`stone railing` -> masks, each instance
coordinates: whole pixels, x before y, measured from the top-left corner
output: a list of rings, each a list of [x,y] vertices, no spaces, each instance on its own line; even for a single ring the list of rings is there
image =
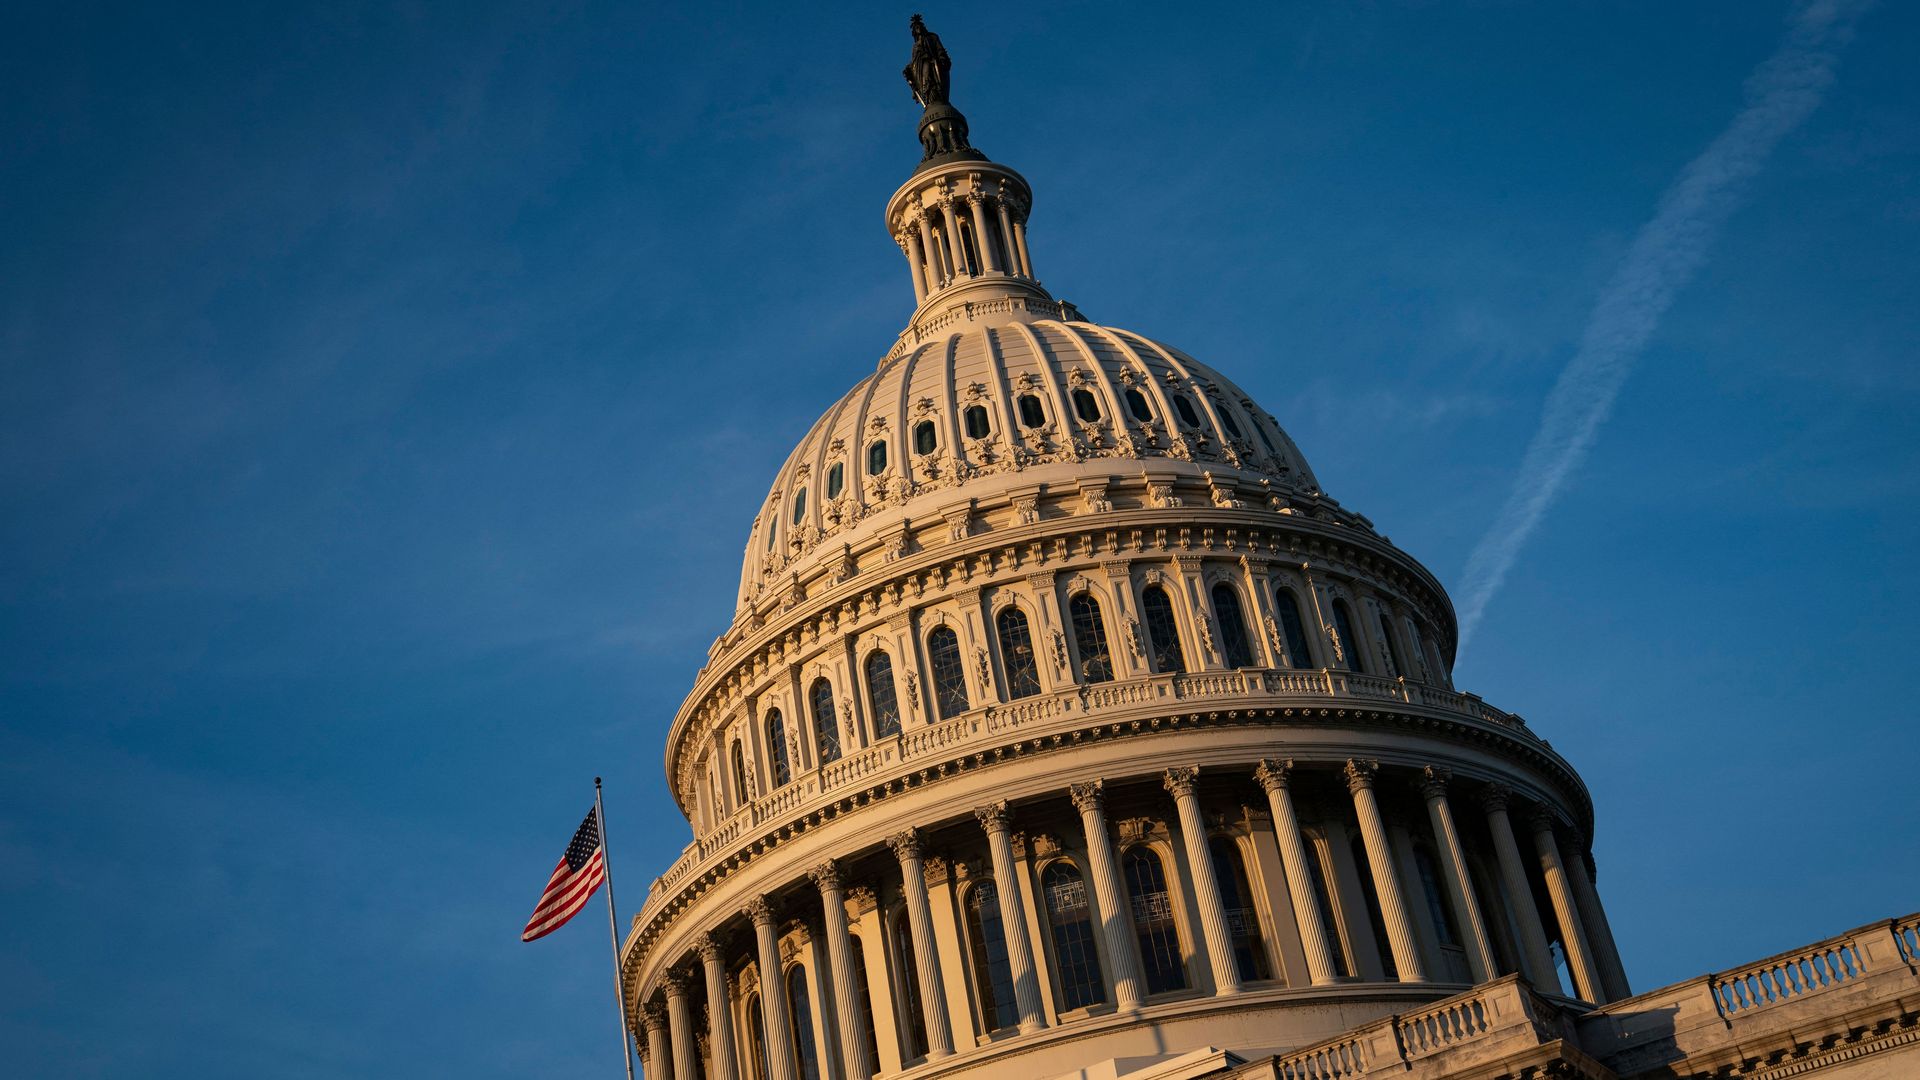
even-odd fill
[[[1486,1032],[1489,1027],[1485,1001],[1477,995],[1468,995],[1449,1000],[1423,1013],[1397,1019],[1394,1027],[1403,1056],[1411,1058],[1433,1053]]]
[[[900,336],[881,362],[882,366],[942,331],[980,316],[1021,311],[1066,322],[1085,321],[1083,316],[1071,303],[1024,295],[1015,295],[958,302],[951,308],[911,324]]]
[[[1417,1013],[1391,1016],[1324,1042],[1275,1057],[1270,1075],[1287,1080],[1342,1080],[1405,1075],[1412,1069],[1419,1076],[1450,1075],[1453,1066],[1428,1063],[1423,1060],[1450,1051],[1475,1049],[1479,1044],[1523,1032],[1530,1034],[1553,1028],[1559,1010],[1538,998],[1519,976],[1510,975],[1441,1001]],[[1246,1076],[1269,1075],[1250,1065]]]
[[[1865,969],[1862,952],[1850,937],[1823,942],[1800,951],[1770,958],[1735,970],[1709,977],[1710,990],[1722,1016],[1729,1016],[1780,1002],[1861,977]]]
[[[1363,1076],[1367,1070],[1361,1039],[1356,1037],[1343,1037],[1338,1040],[1281,1056],[1276,1060],[1274,1073],[1283,1080],[1338,1080],[1342,1078]]]
[[[840,792],[872,784],[875,779],[912,770],[921,761],[952,754],[954,748],[987,736],[1003,736],[1014,731],[1037,734],[1085,723],[1092,714],[1108,714],[1117,720],[1141,718],[1163,709],[1183,710],[1204,702],[1252,701],[1252,708],[1325,701],[1389,702],[1447,713],[1498,727],[1535,742],[1520,719],[1488,706],[1478,697],[1419,683],[1336,670],[1252,669],[1152,675],[1091,686],[1074,685],[1009,703],[994,703],[930,725],[914,727],[848,754],[824,767],[799,773],[789,783],[757,799],[690,845],[667,871],[654,881],[642,910],[642,919],[684,880],[749,838],[747,832],[802,817],[812,808],[838,798]]]

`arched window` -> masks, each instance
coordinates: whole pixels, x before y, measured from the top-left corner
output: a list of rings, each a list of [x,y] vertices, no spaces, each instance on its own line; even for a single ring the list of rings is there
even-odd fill
[[[1229,435],[1235,438],[1242,438],[1243,434],[1235,420],[1230,409],[1223,404],[1217,411],[1224,428]]]
[[[1337,974],[1344,977],[1354,974],[1353,964],[1345,949],[1340,932],[1340,927],[1332,901],[1331,874],[1322,850],[1322,843],[1312,838],[1304,837],[1308,845],[1307,867],[1314,892],[1315,905],[1320,913],[1326,948],[1333,959]]]
[[[1355,835],[1350,838],[1350,851],[1356,870],[1366,914],[1386,978],[1390,981],[1398,980],[1397,967],[1386,928],[1381,903],[1362,837]]]
[[[1098,602],[1093,596],[1087,593],[1079,593],[1069,600],[1069,613],[1078,660],[1078,672],[1080,680],[1088,684],[1112,681],[1114,674],[1110,651]]]
[[[1175,394],[1172,399],[1177,413],[1180,419],[1186,426],[1198,428],[1201,424],[1201,420],[1191,402],[1185,395]]]
[[[805,516],[807,491],[804,487],[795,493],[793,501],[793,512],[792,521],[795,526],[801,525]]]
[[[849,955],[853,967],[857,997],[865,1020],[868,1063],[871,1068],[878,1068],[877,1036],[872,1005],[869,981],[861,936],[849,935]]]
[[[876,737],[890,737],[901,733],[901,718],[892,675],[890,657],[886,652],[877,650],[866,660],[865,671],[869,701]]]
[[[814,1038],[811,1005],[805,967],[796,963],[788,972],[787,978],[792,1034],[797,1053],[797,1064],[801,1080],[819,1080],[820,1076],[818,1046]]]
[[[825,497],[830,500],[837,498],[842,490],[844,482],[844,464],[836,461],[829,469],[827,477]]]
[[[1123,871],[1149,995],[1186,988],[1186,974],[1177,927],[1161,861],[1149,847],[1140,846],[1128,850],[1123,859]]]
[[[1438,977],[1449,982],[1471,982],[1472,978],[1453,913],[1444,893],[1438,868],[1432,853],[1423,845],[1415,845],[1412,850],[1423,897],[1438,939],[1444,970]]]
[[[1158,673],[1181,673],[1185,671],[1184,658],[1172,604],[1165,591],[1157,585],[1149,585],[1142,591],[1142,607],[1145,618],[1152,669]]]
[[[869,445],[867,453],[867,467],[870,475],[877,476],[885,472],[887,465],[887,444],[883,441],[877,441]]]
[[[1101,410],[1097,400],[1091,392],[1083,388],[1073,390],[1072,395],[1075,412],[1082,421],[1091,423],[1099,421],[1101,417]]]
[[[763,1009],[759,993],[748,995],[744,1005],[747,1021],[749,1049],[748,1060],[752,1068],[752,1080],[769,1080],[771,1075],[763,1024]]]
[[[984,1031],[996,1031],[1017,1025],[1020,1019],[1003,930],[996,886],[991,879],[980,882],[968,892],[966,903],[966,918],[975,987]]]
[[[1123,396],[1130,412],[1137,421],[1146,422],[1153,420],[1153,412],[1144,394],[1137,388],[1129,387],[1125,391]]]
[[[935,425],[931,420],[925,420],[917,424],[914,429],[914,447],[917,454],[923,455],[932,453],[937,445],[937,435]]]
[[[988,410],[983,405],[974,405],[967,408],[964,413],[965,432],[968,438],[981,439],[987,438],[991,430]]]
[[[1220,632],[1222,651],[1227,667],[1234,668],[1252,667],[1254,662],[1250,644],[1236,589],[1225,583],[1219,583],[1214,586],[1211,592],[1217,626]]]
[[[777,527],[775,519],[770,515],[766,523],[766,550],[770,552],[773,551],[777,540]]]
[[[1387,655],[1389,668],[1386,674],[1389,678],[1401,676],[1405,671],[1390,625],[1390,618],[1385,608],[1375,606],[1377,628]]]
[[[1282,587],[1275,594],[1276,606],[1290,665],[1296,668],[1312,668],[1312,656],[1305,631],[1297,597],[1291,589]]]
[[[1335,598],[1332,602],[1332,608],[1336,632],[1340,640],[1343,666],[1350,671],[1362,672],[1366,670],[1362,655],[1362,646],[1355,629],[1347,604],[1343,600]]]
[[[932,675],[934,696],[939,717],[945,719],[967,711],[968,701],[963,662],[956,634],[950,627],[941,626],[932,631],[927,638],[928,657]]]
[[[904,908],[895,908],[889,920],[896,978],[892,980],[896,1001],[896,1015],[904,1016],[907,1022],[900,1027],[902,1057],[909,1061],[926,1056],[929,1048],[910,923]]]
[[[1095,946],[1085,883],[1077,869],[1063,859],[1048,866],[1042,875],[1042,886],[1053,944],[1060,1002],[1063,1010],[1082,1008],[1105,1000],[1103,979]]]
[[[1421,631],[1417,620],[1409,618],[1405,623],[1414,657],[1422,681],[1435,682],[1433,663],[1427,641]]]
[[[1040,691],[1036,659],[1026,616],[1018,607],[1009,605],[996,618],[996,627],[1010,700],[1033,695]]]
[[[1243,982],[1270,979],[1270,971],[1252,891],[1238,844],[1231,836],[1214,836],[1209,839],[1210,856],[1233,944],[1237,971]]]
[[[1040,400],[1035,394],[1021,394],[1017,400],[1020,419],[1023,426],[1031,428],[1036,428],[1045,425],[1045,412]]]
[[[730,758],[735,804],[736,808],[746,805],[749,796],[743,749],[740,740],[736,739],[731,743]]]
[[[774,787],[783,786],[791,781],[791,772],[784,728],[779,710],[773,709],[767,714],[765,725],[768,753]]]
[[[1254,417],[1253,420],[1256,433],[1270,455],[1277,458],[1281,455],[1266,430],[1265,425],[1261,422],[1259,417]]]
[[[824,677],[815,681],[810,692],[810,698],[819,764],[824,765],[836,760],[842,755],[842,751],[831,683]]]

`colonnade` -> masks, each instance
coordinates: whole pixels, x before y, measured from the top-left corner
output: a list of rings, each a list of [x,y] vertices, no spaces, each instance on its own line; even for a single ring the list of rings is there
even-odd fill
[[[943,193],[929,205],[924,200],[908,218],[896,239],[908,258],[917,302],[924,302],[930,294],[963,279],[1000,274],[1034,278],[1026,236],[1024,207],[1004,191],[990,192],[976,188],[963,194]]]
[[[804,879],[752,899],[691,943],[640,995],[647,1073],[657,1080],[801,1080],[797,1037],[816,1050],[821,1075],[863,1080],[916,1063],[947,1058],[961,1045],[1030,1034],[1095,1013],[1132,1014],[1153,1006],[1135,913],[1140,899],[1121,864],[1129,852],[1107,815],[1109,792],[1122,783],[1130,814],[1146,799],[1174,845],[1170,879],[1180,885],[1192,956],[1179,1000],[1207,994],[1230,999],[1281,984],[1295,988],[1387,979],[1409,984],[1450,983],[1434,966],[1442,920],[1476,984],[1518,969],[1542,992],[1564,993],[1549,937],[1560,944],[1575,997],[1598,1004],[1630,993],[1586,861],[1585,840],[1548,805],[1525,802],[1500,782],[1459,781],[1443,766],[1411,767],[1352,757],[1341,762],[1265,759],[1246,767],[1181,765],[1154,775],[1082,780],[1048,794],[972,807],[971,819],[943,816],[862,846],[811,868]],[[1035,945],[1031,932],[1047,936],[1051,907],[1016,817],[1042,830],[1058,824],[1060,795],[1071,801],[1084,845],[1065,854],[1086,884],[1104,1001],[1083,1012],[1061,1007],[1057,982],[1062,959]],[[977,964],[987,953],[950,938],[961,932],[950,909],[939,918],[929,889],[931,845],[977,849],[985,842],[1017,1022],[986,1031],[966,993],[950,1001],[953,988],[973,986],[981,973],[946,969]],[[1272,831],[1256,861],[1279,867],[1248,895],[1221,873],[1207,810],[1248,790],[1250,779],[1263,793]],[[829,975],[819,987],[831,1001],[790,1002],[782,915],[811,926],[812,961]],[[859,957],[847,914],[848,881],[887,892],[903,928],[862,934]],[[1252,978],[1235,948],[1249,948],[1235,916],[1265,923],[1253,946],[1272,940],[1275,978]],[[909,1020],[891,1006],[911,990],[925,1041],[895,1048],[891,1037]],[[750,1039],[735,1030],[749,956],[759,1001]],[[689,986],[704,976],[705,1031],[699,1031]],[[1303,781],[1312,785],[1305,824],[1296,797]],[[797,1015],[818,1015],[818,1029],[796,1030]],[[1472,795],[1469,820],[1455,814],[1461,793]],[[1490,854],[1499,876],[1471,868]],[[1536,881],[1550,902],[1545,913],[1534,902]],[[1226,894],[1253,911],[1229,910]],[[1415,834],[1428,863],[1412,855]],[[968,1022],[956,1041],[955,1014]],[[878,1062],[876,1034],[888,1041]],[[1338,781],[1346,798],[1328,799]],[[912,970],[912,987],[895,985]],[[1145,795],[1154,780],[1164,795]]]

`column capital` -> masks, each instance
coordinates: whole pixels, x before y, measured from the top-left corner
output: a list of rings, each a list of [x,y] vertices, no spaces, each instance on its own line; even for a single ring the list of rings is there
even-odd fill
[[[775,914],[771,905],[764,896],[757,896],[748,901],[746,905],[746,911],[756,928],[763,926],[772,926],[775,921]]]
[[[1505,812],[1508,808],[1512,794],[1512,788],[1502,783],[1494,782],[1486,786],[1480,794],[1479,799],[1487,812]]]
[[[639,1013],[643,1027],[653,1031],[666,1027],[668,1021],[664,1008],[658,1003],[651,1001],[646,1001],[639,1005]]]
[[[723,956],[723,949],[711,934],[703,934],[694,940],[693,947],[705,964],[712,965],[720,962]]]
[[[1181,766],[1167,769],[1163,777],[1163,785],[1168,792],[1178,797],[1193,797],[1197,790],[1197,778],[1199,770],[1197,766]]]
[[[1283,790],[1288,788],[1290,776],[1295,766],[1293,759],[1270,759],[1261,760],[1253,775],[1255,780],[1263,790],[1270,794],[1277,790]]]
[[[1090,782],[1071,784],[1069,788],[1069,794],[1077,810],[1083,813],[1102,810],[1104,802],[1103,781],[1097,779]]]
[[[1008,804],[1004,799],[974,809],[974,815],[985,830],[990,834],[1007,830],[1010,826],[1011,816]]]
[[[922,856],[922,838],[918,829],[908,829],[888,837],[885,842],[899,860],[918,859]]]
[[[1379,764],[1377,760],[1367,759],[1350,759],[1346,762],[1344,770],[1350,792],[1356,793],[1361,790],[1372,787],[1378,774]]]
[[[1542,804],[1533,808],[1527,815],[1527,819],[1530,826],[1536,834],[1543,832],[1552,833],[1558,823],[1558,814],[1549,806]]]
[[[1585,831],[1577,825],[1569,825],[1566,829],[1570,846],[1577,852],[1589,853],[1589,857],[1587,861],[1591,861],[1590,857],[1590,840]]]
[[[1415,785],[1422,795],[1429,799],[1442,798],[1446,796],[1448,786],[1452,778],[1451,770],[1435,766],[1426,766],[1416,778]]]
[[[677,996],[684,996],[687,988],[687,979],[684,974],[676,970],[669,970],[661,976],[661,983],[664,993],[670,998]]]
[[[822,892],[839,892],[842,888],[842,873],[837,860],[829,859],[809,870],[808,875]]]

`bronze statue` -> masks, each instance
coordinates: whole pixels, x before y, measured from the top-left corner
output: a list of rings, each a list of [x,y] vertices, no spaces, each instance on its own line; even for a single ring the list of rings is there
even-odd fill
[[[921,15],[916,14],[911,17],[911,29],[914,41],[911,60],[902,73],[911,88],[916,101],[924,107],[949,103],[951,61],[937,34],[926,28]]]

